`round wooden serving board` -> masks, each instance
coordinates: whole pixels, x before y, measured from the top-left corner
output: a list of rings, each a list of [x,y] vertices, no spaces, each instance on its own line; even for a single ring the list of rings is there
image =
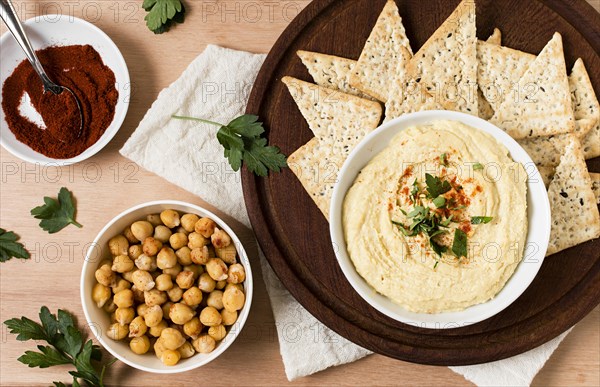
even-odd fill
[[[600,302],[600,239],[586,243],[547,258],[534,282],[518,300],[498,315],[474,325],[454,329],[430,330],[402,324],[374,310],[356,293],[345,279],[337,263],[329,235],[328,223],[289,169],[268,178],[258,178],[247,171],[243,171],[243,184],[246,203],[253,226],[265,255],[279,278],[297,300],[318,319],[344,337],[375,352],[406,361],[436,365],[466,365],[498,360],[524,352],[552,339],[576,323]],[[269,143],[279,146],[288,156],[311,138],[312,133],[281,80],[285,74],[313,82],[295,52],[302,49],[357,59],[368,36],[386,0],[314,0],[286,29],[269,54],[259,74],[246,112],[259,115],[268,131]],[[568,71],[579,56],[583,58],[598,96],[600,92],[600,14],[582,0],[477,0],[477,26],[479,39],[486,39],[496,26],[501,29],[503,45],[537,54],[557,30],[563,35]],[[455,8],[460,0],[399,0],[398,4],[412,47],[415,52]],[[600,172],[600,159],[589,162],[591,171]]]

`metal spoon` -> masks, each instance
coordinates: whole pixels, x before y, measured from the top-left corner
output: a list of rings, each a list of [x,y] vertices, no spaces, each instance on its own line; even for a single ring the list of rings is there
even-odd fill
[[[71,89],[56,84],[50,80],[36,54],[25,32],[14,7],[10,0],[0,0],[0,16],[15,39],[25,53],[27,58],[42,81],[44,89],[44,93],[49,92],[58,95],[65,91],[69,92],[75,100],[79,111],[80,119],[80,126],[76,138],[80,137],[83,131],[83,115],[80,101]],[[57,138],[61,141],[66,142],[66,139]]]

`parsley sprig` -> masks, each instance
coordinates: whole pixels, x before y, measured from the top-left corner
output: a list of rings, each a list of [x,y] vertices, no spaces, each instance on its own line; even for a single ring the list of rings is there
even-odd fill
[[[26,259],[30,259],[30,254],[25,248],[22,243],[18,242],[19,237],[14,232],[10,231],[0,228],[0,262],[5,262],[13,258]]]
[[[72,224],[79,228],[84,227],[75,220],[75,208],[71,192],[67,188],[63,187],[59,190],[58,200],[48,197],[44,197],[44,205],[33,208],[30,212],[36,219],[41,219],[39,226],[50,234],[55,233]]]
[[[83,336],[80,330],[75,326],[73,318],[69,313],[63,310],[58,309],[58,317],[50,312],[44,305],[39,312],[40,324],[26,317],[14,318],[4,322],[12,334],[17,334],[17,340],[22,341],[34,340],[46,342],[50,345],[37,345],[39,352],[33,351],[27,351],[19,357],[18,361],[31,367],[47,368],[53,366],[70,364],[76,367],[76,371],[68,371],[73,378],[73,387],[80,386],[80,381],[89,386],[98,387],[104,386],[103,379],[106,369],[117,360],[113,359],[101,366],[98,372],[96,364],[102,361],[102,354],[99,346],[93,344],[92,339],[83,343]],[[56,386],[66,386],[61,382],[52,382]]]
[[[221,127],[217,133],[217,138],[219,142],[224,148],[224,155],[234,171],[238,171],[244,162],[249,171],[259,176],[264,177],[268,175],[269,171],[280,172],[282,168],[287,167],[286,156],[281,153],[279,147],[267,145],[267,140],[261,136],[265,131],[261,122],[258,122],[258,117],[254,115],[243,115],[232,120],[229,124],[225,125],[209,120],[193,117],[173,115],[172,118],[183,120],[191,120]]]
[[[183,23],[185,16],[185,8],[183,4],[180,0],[143,0],[142,8],[149,13],[145,17],[147,27],[155,34],[161,34],[169,30],[172,25],[176,23]]]

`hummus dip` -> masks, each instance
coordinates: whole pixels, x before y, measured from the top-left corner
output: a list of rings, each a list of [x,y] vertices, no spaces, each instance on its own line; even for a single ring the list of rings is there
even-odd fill
[[[343,224],[348,253],[358,273],[378,292],[410,311],[424,313],[456,311],[490,300],[503,288],[522,259],[527,232],[526,172],[522,165],[511,160],[507,148],[486,133],[456,121],[438,121],[430,124],[408,128],[395,136],[385,150],[372,159],[360,173],[346,195],[343,205]]]

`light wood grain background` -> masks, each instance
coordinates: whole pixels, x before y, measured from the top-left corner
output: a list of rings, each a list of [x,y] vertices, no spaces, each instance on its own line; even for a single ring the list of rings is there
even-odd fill
[[[190,62],[210,43],[256,52],[267,52],[288,23],[307,4],[309,0],[221,1],[187,0],[188,10],[186,22],[165,35],[155,36],[144,26],[141,1],[96,0],[92,1],[14,1],[22,19],[50,13],[70,14],[91,21],[106,32],[120,48],[128,64],[132,80],[133,94],[128,116],[119,133],[107,147],[90,160],[71,167],[47,169],[25,163],[0,148],[0,227],[18,232],[33,257],[29,262],[14,260],[0,266],[0,321],[23,315],[36,319],[40,306],[46,305],[53,311],[64,308],[74,313],[82,324],[84,319],[79,296],[79,279],[85,248],[107,221],[120,212],[142,202],[161,199],[176,199],[204,205],[201,199],[136,166],[117,153],[161,90],[177,78]],[[255,270],[256,292],[250,317],[240,337],[219,359],[200,369],[173,376],[161,376],[141,372],[119,363],[113,366],[107,376],[109,385],[148,386],[162,385],[282,385],[287,383],[281,359],[270,305],[262,282],[251,232],[232,219],[224,218],[232,223],[250,252]],[[418,365],[374,355],[351,364],[338,367],[295,381],[293,385],[470,385],[462,377],[445,368]],[[577,325],[534,380],[534,386],[600,386],[600,309],[596,309]],[[69,382],[68,367],[55,367],[43,370],[28,368],[15,360],[26,350],[34,347],[33,343],[20,343],[2,326],[0,330],[0,384],[8,386],[25,385],[46,385],[55,380]],[[55,235],[45,234],[29,214],[30,209],[40,204],[43,196],[55,196],[61,186],[67,186],[75,193],[78,211],[77,218],[84,229],[70,227]],[[596,9],[600,11],[600,0],[589,0]]]

